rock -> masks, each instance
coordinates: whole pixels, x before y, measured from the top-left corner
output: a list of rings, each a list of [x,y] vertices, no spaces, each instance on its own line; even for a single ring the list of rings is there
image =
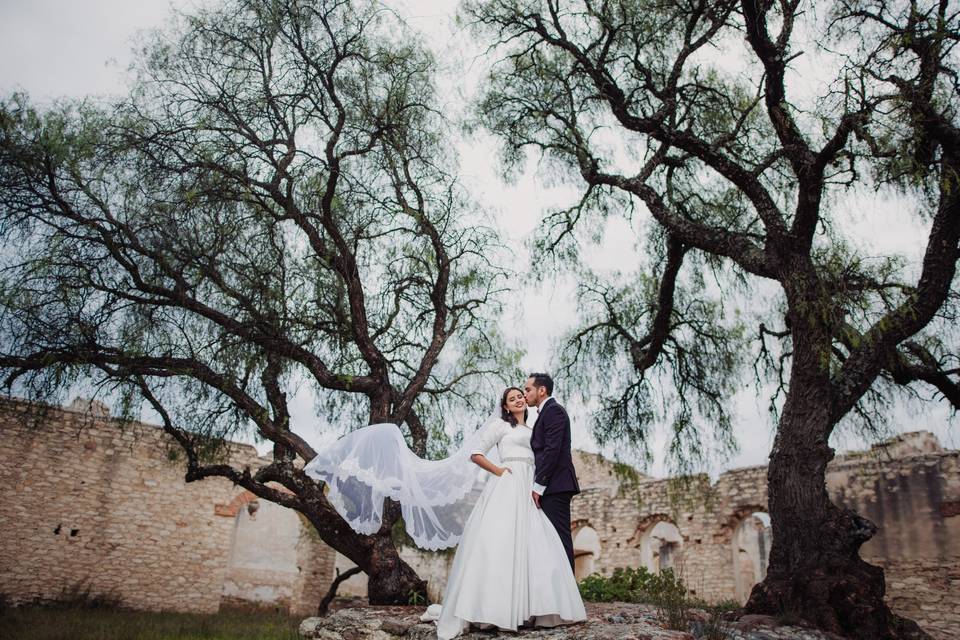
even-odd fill
[[[656,617],[656,609],[650,605],[619,603],[586,603],[588,619],[582,623],[552,628],[521,628],[517,633],[472,629],[462,635],[458,640],[491,640],[495,638],[508,638],[512,640],[691,640],[704,635],[713,622],[706,611],[691,610],[691,633],[665,629]],[[421,607],[391,606],[359,606],[339,610],[325,618],[307,618],[300,626],[301,636],[313,640],[436,640],[436,626],[433,622],[421,623],[420,616],[425,610]],[[837,640],[830,635],[816,630],[782,625],[773,616],[747,615],[734,623],[721,622],[727,640]]]
[[[432,623],[426,624],[417,624],[407,630],[405,638],[409,640],[436,640],[436,625]]]
[[[759,614],[748,614],[740,617],[737,622],[747,626],[758,627],[762,626],[769,627],[774,627],[778,626],[778,622],[776,618],[772,616]]]
[[[299,634],[306,637],[313,638],[319,627],[323,626],[324,619],[320,617],[311,617],[302,621],[298,628]]]
[[[381,621],[380,629],[384,632],[397,636],[404,636],[410,628],[416,626],[416,623],[405,622],[391,619]]]
[[[326,619],[331,623],[337,625],[355,623],[364,623],[369,620],[368,616],[358,609],[347,608],[336,611]]]
[[[301,637],[313,640],[345,640],[344,636],[337,632],[322,627],[317,629],[309,635],[304,635]]]

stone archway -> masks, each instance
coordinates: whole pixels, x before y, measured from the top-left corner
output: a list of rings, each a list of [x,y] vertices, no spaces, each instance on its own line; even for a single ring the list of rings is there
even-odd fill
[[[232,499],[230,503],[226,504],[215,504],[214,509],[215,515],[223,517],[236,517],[242,507],[253,503],[257,503],[257,508],[259,505],[257,496],[249,491],[245,490]]]
[[[741,604],[746,602],[754,586],[763,580],[766,574],[772,540],[770,518],[766,511],[750,509],[749,511],[741,514],[736,524],[732,527],[731,538],[732,564],[736,598]]]
[[[678,573],[682,563],[683,538],[675,522],[665,514],[654,514],[644,519],[638,527],[637,531],[631,539],[631,543],[639,550],[639,565],[646,567],[651,573],[658,573],[666,569],[672,569]]]
[[[596,571],[596,563],[601,554],[601,545],[598,533],[587,523],[582,523],[573,531],[574,567],[575,576],[578,581],[590,575]]]
[[[234,520],[221,597],[221,606],[255,606],[287,611],[301,608],[305,587],[302,577],[304,569],[312,569],[312,562],[324,560],[312,556],[320,551],[320,544],[312,545],[304,538],[302,521],[296,512],[268,500],[261,500],[253,493],[245,490],[238,493],[228,504],[215,504],[214,511],[215,515]]]

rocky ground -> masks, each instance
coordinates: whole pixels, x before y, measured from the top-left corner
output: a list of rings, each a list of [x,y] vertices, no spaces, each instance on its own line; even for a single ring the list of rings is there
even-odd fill
[[[576,640],[838,640],[837,636],[799,627],[779,625],[776,619],[765,616],[746,616],[734,622],[723,622],[703,611],[693,610],[689,612],[690,620],[689,632],[666,629],[659,620],[656,609],[650,605],[619,603],[587,603],[588,620],[580,624],[550,629],[521,629],[517,633],[475,630],[461,637],[465,640],[489,640],[493,638]],[[400,638],[411,640],[436,640],[435,624],[420,622],[419,617],[425,607],[377,607],[354,603],[348,603],[323,618],[308,618],[299,626],[302,637],[319,640],[393,640]]]

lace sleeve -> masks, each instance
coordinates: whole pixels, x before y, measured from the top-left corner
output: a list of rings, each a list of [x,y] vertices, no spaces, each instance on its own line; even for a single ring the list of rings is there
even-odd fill
[[[463,445],[449,457],[441,460],[424,460],[415,455],[407,446],[397,425],[387,423],[371,425],[351,432],[320,453],[303,468],[306,474],[327,484],[327,497],[338,512],[358,534],[371,535],[381,528],[384,497],[389,497],[400,502],[406,531],[420,548],[433,550],[451,547],[458,543],[466,520],[482,488],[482,477],[477,475],[477,467],[470,460],[470,454],[477,452],[485,453],[500,440],[500,425],[489,420],[485,425],[464,440]]]

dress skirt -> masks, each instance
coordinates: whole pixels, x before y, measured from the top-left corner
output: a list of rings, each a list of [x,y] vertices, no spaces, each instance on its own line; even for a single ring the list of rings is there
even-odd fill
[[[531,496],[534,466],[532,458],[506,458],[500,463],[511,470],[498,477],[490,476],[467,521],[448,578],[437,629],[439,640],[448,640],[467,630],[470,624],[515,631],[520,625],[553,626],[585,620],[586,614],[576,581],[560,538],[545,514],[534,503]]]

